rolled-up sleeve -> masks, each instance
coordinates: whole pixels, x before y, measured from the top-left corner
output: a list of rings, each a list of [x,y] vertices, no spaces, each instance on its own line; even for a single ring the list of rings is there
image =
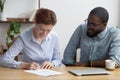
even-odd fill
[[[65,49],[64,53],[63,60],[62,59],[63,64],[74,64],[75,60],[74,61],[74,57],[76,54],[76,50],[79,44],[80,46],[80,43],[79,43],[82,30],[81,27],[83,25],[81,25],[78,27],[77,28],[74,32],[71,38],[70,39],[69,43],[68,43],[66,48]]]
[[[23,43],[21,39],[19,37],[14,43],[2,57],[1,55],[0,62],[0,66],[9,67],[15,68],[19,68],[19,65],[23,62],[19,62],[13,59],[20,53],[20,52],[23,48]]]
[[[115,32],[117,33],[113,35],[114,37],[113,38],[113,42],[111,43],[109,55],[110,55],[110,59],[114,60],[118,65],[119,68],[120,66],[120,30],[119,32]]]
[[[58,37],[56,35],[56,38],[54,38],[55,40],[54,46],[55,44],[53,51],[52,64],[53,62],[55,66],[60,66],[61,64],[61,59],[60,50]]]

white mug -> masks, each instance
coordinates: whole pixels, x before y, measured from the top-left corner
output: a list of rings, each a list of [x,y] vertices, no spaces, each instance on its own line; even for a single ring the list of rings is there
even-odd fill
[[[115,68],[115,62],[112,60],[105,60],[105,68],[108,70],[114,70]]]

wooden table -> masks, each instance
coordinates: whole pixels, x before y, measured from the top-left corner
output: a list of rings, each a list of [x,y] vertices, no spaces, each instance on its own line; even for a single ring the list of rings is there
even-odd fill
[[[54,70],[59,71],[63,73],[64,73],[64,74],[52,76],[44,77],[45,76],[40,76],[33,74],[25,72],[24,71],[23,69],[16,69],[6,68],[0,67],[0,80],[120,80],[120,68],[118,68],[113,71],[111,71],[111,75],[99,75],[85,76],[76,76],[72,74],[71,74],[67,71],[71,69],[86,68],[84,67],[59,67],[52,70]]]

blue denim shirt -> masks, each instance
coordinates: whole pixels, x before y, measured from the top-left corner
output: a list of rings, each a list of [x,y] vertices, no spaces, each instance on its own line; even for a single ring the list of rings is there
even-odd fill
[[[42,42],[43,43],[39,44],[37,39],[33,36],[32,29],[29,30],[19,36],[18,38],[5,54],[6,55],[3,55],[0,59],[0,65],[3,66],[17,68],[19,68],[20,63],[21,63],[23,62],[16,61],[14,60],[15,56],[17,56],[21,51],[23,54],[23,56],[22,61],[27,62],[36,62],[40,64],[40,65],[45,61],[49,61],[53,62],[55,66],[60,66],[61,62],[60,55],[59,43],[57,35],[55,32],[51,31],[48,35]]]
[[[77,46],[80,46],[81,50],[81,55],[80,62],[86,62],[90,60],[100,60],[111,59],[115,61],[118,65],[120,68],[120,30],[114,27],[105,27],[107,28],[96,36],[97,37],[92,38],[88,37],[86,33],[87,29],[87,25],[83,24],[81,24],[75,31],[72,36],[64,52],[64,54],[63,61],[61,61],[65,64],[72,64],[74,63],[73,56],[74,56],[76,52]]]

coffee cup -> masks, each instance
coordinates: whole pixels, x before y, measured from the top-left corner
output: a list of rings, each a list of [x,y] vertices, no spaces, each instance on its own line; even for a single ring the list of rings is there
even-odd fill
[[[115,69],[115,62],[112,60],[105,60],[105,67],[107,70],[111,70],[111,71]]]

